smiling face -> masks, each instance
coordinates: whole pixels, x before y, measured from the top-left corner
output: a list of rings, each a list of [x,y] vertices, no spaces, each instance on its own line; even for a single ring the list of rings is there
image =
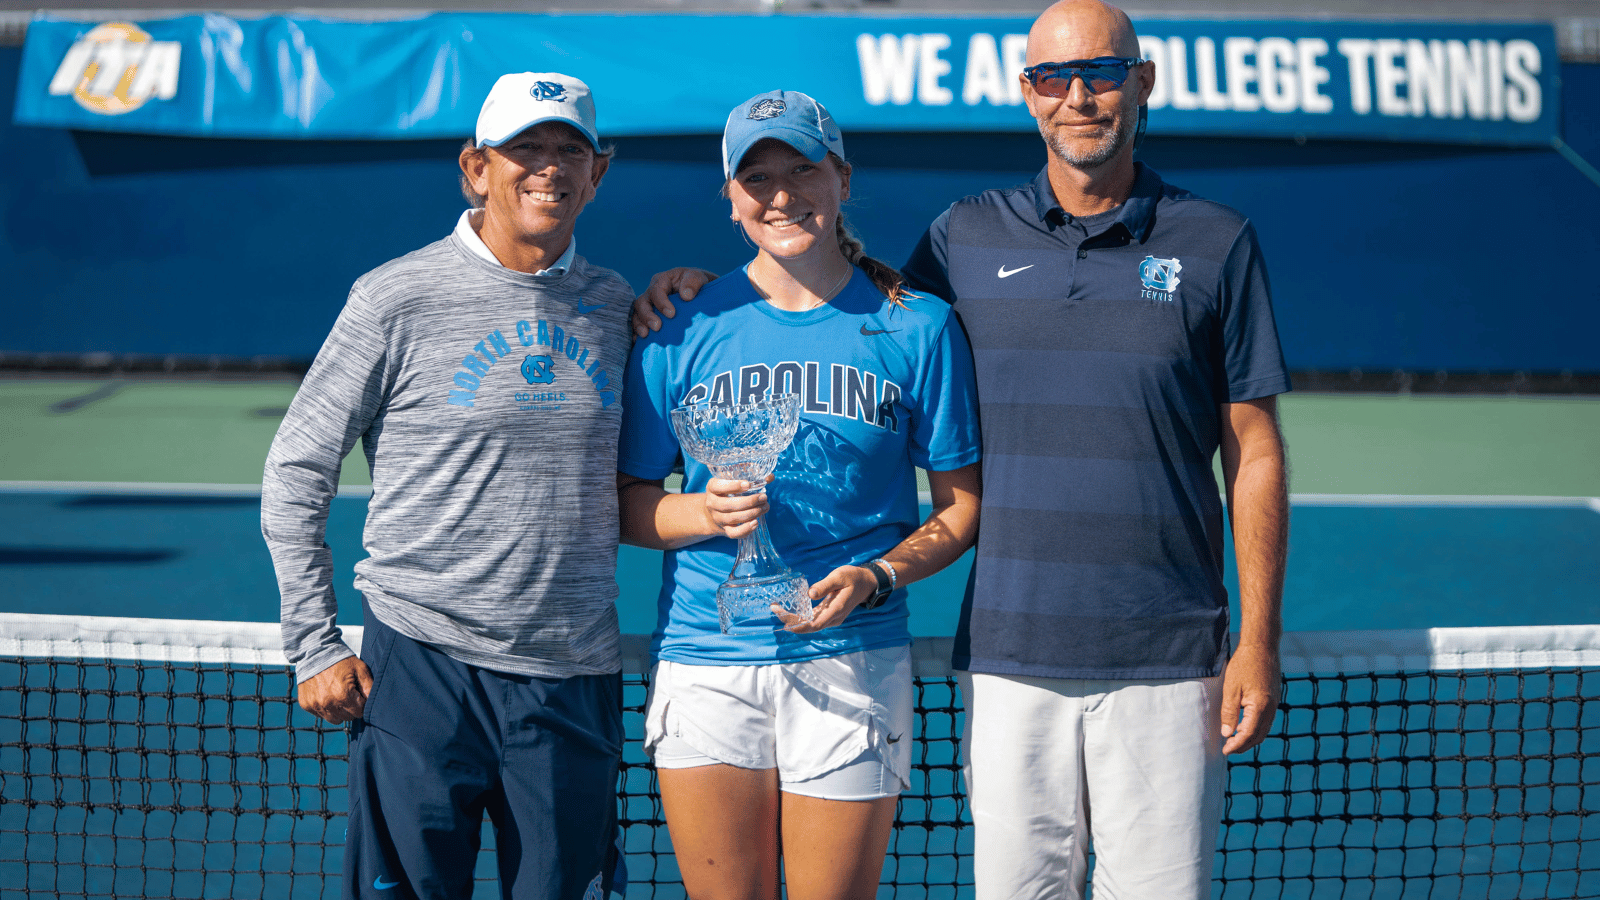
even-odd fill
[[[1090,171],[1118,161],[1123,154],[1132,154],[1131,140],[1137,126],[1137,108],[1146,101],[1153,86],[1153,63],[1133,67],[1122,87],[1091,94],[1081,78],[1074,78],[1066,98],[1041,96],[1026,78],[1022,78],[1023,96],[1030,114],[1036,119],[1042,137],[1058,159],[1075,169]],[[1140,48],[1130,23],[1120,11],[1094,0],[1059,3],[1041,15],[1028,34],[1027,65],[1109,57],[1138,57]]]
[[[830,156],[814,163],[790,146],[776,139],[762,139],[746,154],[727,187],[733,214],[754,244],[765,254],[782,259],[793,259],[812,253],[838,252],[836,225],[842,203],[849,198],[849,168],[839,166]]]
[[[570,241],[578,215],[595,194],[609,160],[598,157],[589,142],[573,126],[559,122],[545,122],[534,125],[500,145],[462,153],[461,165],[474,191],[484,197],[484,218],[480,232],[486,244],[499,255],[497,244],[525,244],[559,255]]]

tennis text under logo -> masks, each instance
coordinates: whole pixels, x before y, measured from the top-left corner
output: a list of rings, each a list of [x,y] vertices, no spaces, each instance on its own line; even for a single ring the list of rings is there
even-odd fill
[[[71,45],[50,82],[49,93],[55,96],[71,95],[82,108],[101,115],[120,115],[138,109],[151,99],[170,100],[176,95],[182,44],[175,41],[154,41],[151,35],[132,24],[113,22],[97,26]]]
[[[794,393],[802,395],[802,412],[851,418],[898,433],[899,418],[896,407],[903,393],[898,385],[871,372],[863,372],[852,366],[830,363],[825,376],[820,362],[784,362],[774,366],[759,364],[741,367],[736,374],[730,370],[712,377],[710,385],[696,384],[680,401],[683,405],[707,401],[718,404],[747,403],[763,398],[770,392],[774,394]]]
[[[558,354],[573,362],[598,392],[602,409],[616,402],[616,392],[610,388],[611,375],[600,367],[602,361],[578,337],[541,319],[534,323],[524,320],[516,323],[515,330],[519,343],[524,348],[538,346],[550,348],[550,355],[524,356],[512,363],[527,384],[549,384],[557,379],[552,365]],[[462,368],[453,377],[454,387],[449,389],[448,404],[473,408],[477,392],[493,367],[503,359],[514,356],[512,347],[501,330],[494,330],[480,340],[462,360]],[[534,395],[542,400],[554,399],[548,394]],[[559,399],[567,399],[563,392]]]

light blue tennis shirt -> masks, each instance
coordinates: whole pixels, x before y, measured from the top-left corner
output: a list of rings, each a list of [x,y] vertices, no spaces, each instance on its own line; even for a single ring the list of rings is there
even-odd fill
[[[642,479],[661,479],[673,471],[681,452],[668,411],[691,401],[746,402],[775,393],[800,393],[803,411],[796,437],[780,459],[768,492],[771,508],[767,520],[774,544],[786,563],[814,584],[838,566],[865,562],[887,553],[920,524],[914,466],[945,472],[978,462],[980,442],[971,355],[961,328],[942,301],[911,297],[908,308],[894,307],[859,269],[833,302],[806,312],[783,312],[757,296],[743,270],[709,284],[658,332],[635,343],[626,376],[619,470]],[[906,589],[899,589],[877,610],[855,609],[842,625],[809,635],[731,636],[720,634],[714,592],[732,568],[738,542],[717,536],[665,555],[653,654],[659,659],[698,664],[747,665],[804,660],[908,643]],[[685,492],[702,492],[712,473],[693,458],[685,460]]]

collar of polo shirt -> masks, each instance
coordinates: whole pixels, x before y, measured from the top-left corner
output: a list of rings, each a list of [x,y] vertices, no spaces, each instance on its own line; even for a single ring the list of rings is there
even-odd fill
[[[1121,207],[1111,227],[1121,224],[1134,239],[1143,244],[1147,240],[1154,223],[1154,213],[1163,188],[1161,178],[1140,161],[1136,166],[1136,178],[1129,197]],[[1041,222],[1051,223],[1053,211],[1065,219],[1066,213],[1056,201],[1048,176],[1048,169],[1043,169],[1034,180],[1036,211]]]

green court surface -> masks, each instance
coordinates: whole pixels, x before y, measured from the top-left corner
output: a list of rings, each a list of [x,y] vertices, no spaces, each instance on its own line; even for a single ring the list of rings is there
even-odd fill
[[[212,382],[191,380],[123,381],[0,379],[0,415],[7,424],[0,436],[0,480],[57,481],[162,482],[259,485],[267,450],[299,382],[291,380]],[[343,482],[362,485],[371,483],[364,459],[357,451],[346,464]]]
[[[1291,394],[1281,400],[1281,416],[1291,458],[1293,492],[1300,494],[1488,495],[1600,497],[1600,398],[1493,397]],[[0,379],[0,481],[167,482],[259,485],[266,451],[297,384],[291,380],[246,381],[41,379]],[[359,451],[347,463],[342,481],[353,486],[370,483]]]

